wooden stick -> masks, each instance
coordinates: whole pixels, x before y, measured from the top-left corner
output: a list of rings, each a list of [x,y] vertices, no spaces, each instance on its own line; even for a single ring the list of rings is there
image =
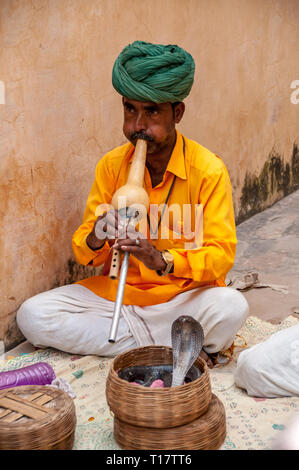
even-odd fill
[[[121,255],[120,250],[114,249],[113,249],[112,254],[111,264],[110,268],[109,277],[114,280],[117,279],[120,265],[120,261]]]

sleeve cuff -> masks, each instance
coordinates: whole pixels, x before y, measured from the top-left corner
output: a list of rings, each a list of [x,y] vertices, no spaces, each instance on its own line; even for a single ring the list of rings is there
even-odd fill
[[[107,242],[104,243],[100,248],[96,250],[92,250],[88,245],[86,241],[87,235],[84,239],[83,244],[83,249],[86,256],[89,260],[89,262],[96,258],[103,250],[104,249],[105,249]]]
[[[175,250],[170,249],[169,252],[173,255],[174,259],[174,266],[173,271],[171,274],[177,277],[184,278],[192,278],[192,273],[188,262],[187,257]]]
[[[88,265],[89,264],[94,260],[101,254],[102,254],[106,247],[107,241],[102,247],[97,250],[93,250],[87,245],[86,241],[86,237],[83,237],[79,246],[78,245],[74,239],[73,242],[73,248],[77,261],[84,265]],[[109,243],[108,245],[108,246],[110,250]]]

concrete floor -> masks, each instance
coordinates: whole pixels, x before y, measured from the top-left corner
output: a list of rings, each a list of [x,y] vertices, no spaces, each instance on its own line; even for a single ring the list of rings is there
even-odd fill
[[[234,267],[227,276],[227,280],[231,277],[245,274],[250,271],[258,272],[260,281],[280,285],[287,286],[288,294],[277,292],[270,288],[254,288],[243,292],[249,303],[251,314],[265,320],[277,323],[292,314],[299,317],[299,190],[283,199],[268,209],[252,217],[237,227],[238,247]]]
[[[233,268],[227,276],[227,280],[236,276],[241,277],[252,270],[258,273],[260,281],[273,284],[286,286],[288,293],[277,292],[270,288],[253,288],[247,291],[243,292],[250,306],[250,314],[273,323],[278,323],[291,314],[299,318],[299,190],[283,199],[270,208],[254,216],[237,226],[237,232],[238,242],[236,260]],[[33,346],[26,342],[2,355],[5,359],[11,356],[16,356],[20,354],[34,351]]]

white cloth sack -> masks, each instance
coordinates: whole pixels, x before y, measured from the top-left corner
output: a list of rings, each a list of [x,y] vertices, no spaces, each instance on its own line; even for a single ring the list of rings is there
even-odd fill
[[[240,353],[237,363],[237,367],[235,373],[235,382],[238,387],[245,389],[249,396],[274,398],[276,397],[299,396],[299,324],[278,332],[274,334],[265,341],[254,346]]]

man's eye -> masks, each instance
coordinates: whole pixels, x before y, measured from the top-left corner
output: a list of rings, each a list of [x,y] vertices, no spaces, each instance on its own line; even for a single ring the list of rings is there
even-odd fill
[[[149,110],[148,111],[149,115],[153,116],[158,114],[158,110],[156,109],[151,109]]]
[[[130,113],[134,112],[134,108],[129,106],[125,106],[125,110]]]

